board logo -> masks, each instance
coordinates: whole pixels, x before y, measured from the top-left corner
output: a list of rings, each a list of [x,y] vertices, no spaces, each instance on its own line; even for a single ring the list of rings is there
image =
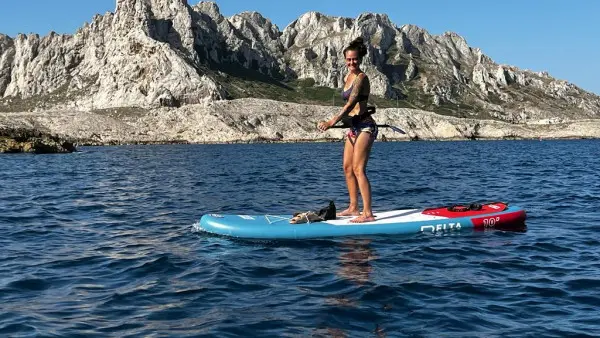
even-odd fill
[[[459,223],[440,223],[442,224],[429,225],[421,226],[421,232],[433,232],[451,230],[460,230],[461,228],[461,224]]]
[[[219,214],[209,214],[209,216],[216,218],[224,218],[224,216]]]

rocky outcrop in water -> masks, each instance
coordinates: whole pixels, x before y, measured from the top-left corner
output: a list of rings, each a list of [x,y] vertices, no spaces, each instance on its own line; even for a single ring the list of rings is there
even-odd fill
[[[76,147],[72,141],[58,136],[45,133],[32,129],[17,129],[1,128],[0,126],[0,153],[35,153],[39,154],[48,153],[68,153],[76,151]]]
[[[384,14],[365,13],[356,18],[329,17],[315,12],[304,14],[282,31],[259,13],[246,12],[225,18],[215,3],[201,2],[192,6],[185,0],[117,0],[115,12],[96,16],[73,35],[19,35],[13,38],[0,34],[0,111],[19,111],[53,109],[90,110],[121,107],[175,107],[223,98],[256,97],[286,100],[283,94],[294,92],[293,81],[299,79],[311,80],[315,86],[340,88],[344,74],[342,48],[356,36],[363,36],[370,44],[364,67],[371,80],[373,94],[402,102],[410,106],[456,116],[501,120],[513,123],[522,123],[546,119],[579,120],[599,117],[600,98],[567,82],[555,79],[545,73],[536,73],[497,63],[453,32],[437,36],[413,25],[397,26]]]

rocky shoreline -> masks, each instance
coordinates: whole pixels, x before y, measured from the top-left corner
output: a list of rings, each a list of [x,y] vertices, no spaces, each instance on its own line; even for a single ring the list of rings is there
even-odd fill
[[[0,128],[0,153],[34,153],[38,154],[57,153],[70,153],[76,151],[75,143],[71,140],[55,135],[48,134],[38,130],[21,128]]]
[[[239,99],[233,100],[207,101],[201,104],[189,105],[178,108],[138,109],[126,108],[96,111],[81,111],[70,109],[0,114],[0,128],[4,142],[10,151],[46,151],[40,140],[53,145],[53,151],[66,152],[74,150],[74,145],[165,144],[171,143],[226,144],[230,143],[315,142],[342,141],[344,134],[344,129],[332,129],[323,133],[316,129],[317,122],[328,118],[338,111],[339,107],[299,104],[261,99]],[[540,120],[523,123],[510,123],[494,120],[482,120],[441,115],[422,110],[403,108],[388,108],[379,110],[374,116],[379,124],[387,124],[399,127],[405,131],[405,136],[384,128],[380,129],[380,141],[451,140],[551,139],[600,138],[600,120]],[[13,142],[30,142],[25,145]]]

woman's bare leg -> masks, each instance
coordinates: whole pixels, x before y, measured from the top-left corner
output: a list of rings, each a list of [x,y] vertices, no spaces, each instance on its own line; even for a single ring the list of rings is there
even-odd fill
[[[361,194],[363,203],[363,210],[361,215],[350,222],[358,223],[374,221],[375,219],[373,215],[371,203],[372,199],[371,192],[371,186],[368,178],[366,174],[366,168],[374,139],[371,138],[371,134],[367,132],[361,132],[357,137],[354,146],[354,152],[352,158],[352,170]]]
[[[359,187],[353,169],[353,159],[355,138],[348,137],[346,141],[344,146],[343,161],[343,168],[350,201],[348,208],[344,210],[337,214],[337,216],[356,216],[360,215],[359,211],[358,200],[358,193]]]

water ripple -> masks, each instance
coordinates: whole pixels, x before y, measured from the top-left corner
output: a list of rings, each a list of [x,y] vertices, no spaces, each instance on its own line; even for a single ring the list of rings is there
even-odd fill
[[[526,207],[529,215],[526,232],[489,231],[297,241],[252,241],[228,239],[191,230],[201,214],[209,212],[254,213],[281,213],[318,207],[332,198],[341,209],[347,202],[341,164],[341,144],[286,144],[110,147],[84,148],[79,154],[52,156],[0,156],[2,195],[0,199],[0,248],[0,336],[128,336],[259,337],[304,336],[322,337],[383,336],[537,337],[593,336],[600,332],[597,316],[600,284],[599,216],[600,186],[596,178],[598,140],[570,141],[427,142],[377,143],[368,167],[376,209],[432,206],[460,202],[502,200]]]

